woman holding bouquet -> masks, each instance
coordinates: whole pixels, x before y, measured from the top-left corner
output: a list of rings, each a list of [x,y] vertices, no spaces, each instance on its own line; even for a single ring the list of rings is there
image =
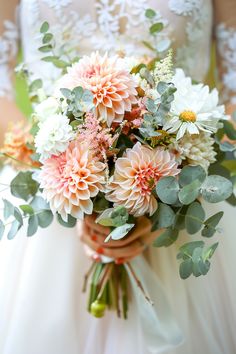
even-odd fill
[[[77,233],[88,246],[123,263],[141,254],[157,235],[150,232],[150,226],[146,218],[133,233],[128,244],[120,240],[112,250],[99,242],[107,232],[104,228],[95,224],[92,217],[87,218],[82,232],[80,227],[68,231],[55,223],[45,231],[39,231],[31,240],[25,237],[24,232],[11,242],[3,239],[0,245],[0,306],[1,310],[0,329],[0,353],[5,354],[90,354],[131,353],[144,354],[165,352],[171,354],[178,353],[233,354],[236,350],[236,343],[234,334],[236,309],[235,304],[236,286],[233,279],[235,241],[232,236],[235,225],[235,209],[224,202],[225,218],[221,225],[222,229],[221,242],[214,264],[208,276],[200,280],[193,278],[184,282],[178,277],[175,245],[165,250],[147,249],[150,268],[146,265],[145,281],[153,284],[152,294],[158,287],[157,300],[159,304],[160,317],[165,325],[161,330],[166,331],[165,341],[153,346],[150,339],[151,328],[144,328],[141,319],[140,310],[132,300],[128,320],[119,320],[113,312],[99,321],[86,312],[85,296],[81,294],[83,277],[90,263],[84,251]],[[59,45],[71,53],[83,55],[95,51],[139,57],[153,55],[145,45],[146,35],[145,11],[150,8],[155,10],[157,18],[164,28],[156,44],[161,52],[173,44],[176,66],[181,67],[195,80],[203,80],[209,67],[212,38],[216,36],[219,73],[222,84],[222,97],[227,104],[229,112],[233,110],[236,100],[236,33],[236,0],[219,1],[204,0],[171,0],[167,1],[139,0],[134,2],[121,0],[109,1],[88,0],[85,4],[71,0],[24,0],[20,2],[12,0],[6,4],[0,3],[0,82],[1,136],[2,142],[8,121],[18,121],[23,118],[12,100],[13,91],[11,82],[17,53],[17,43],[21,43],[24,55],[24,60],[33,79],[41,78],[48,93],[60,71],[41,61],[39,30],[42,23],[47,20]],[[169,306],[185,337],[184,343],[175,349],[175,344],[180,344],[181,336],[174,320],[166,321],[164,317],[171,319]],[[4,168],[1,175],[1,183],[6,184],[15,172]],[[164,286],[170,305],[165,302],[156,275],[160,278]],[[198,157],[206,158],[207,143],[198,150]],[[19,141],[26,133],[19,128],[16,132]],[[95,233],[98,238],[91,240],[90,236]],[[14,23],[17,16],[18,28]],[[7,198],[7,190],[2,197]],[[161,315],[162,304],[165,308]],[[213,207],[208,214],[214,212]]]

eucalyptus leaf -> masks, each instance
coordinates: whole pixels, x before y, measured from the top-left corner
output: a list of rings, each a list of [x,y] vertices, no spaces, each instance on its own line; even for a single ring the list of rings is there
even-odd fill
[[[175,216],[175,214],[171,207],[165,204],[161,203],[159,203],[158,206],[158,208],[154,214],[152,215],[151,220],[153,224],[152,229],[152,231],[154,231],[158,229],[165,228],[172,226],[174,222]]]
[[[205,225],[201,233],[203,237],[211,237],[215,234],[216,230],[216,227],[220,221],[224,213],[222,210],[214,215],[208,218],[204,223]]]
[[[222,201],[230,197],[233,191],[233,186],[231,182],[227,179],[221,176],[215,175],[210,175],[212,176],[208,176],[201,187],[201,192],[202,196],[207,202],[212,203],[217,203]]]
[[[26,205],[20,205],[20,209],[22,210],[25,215],[32,215],[34,214],[34,210],[30,205],[24,204]]]
[[[108,242],[111,239],[115,240],[119,240],[125,237],[129,232],[135,225],[136,224],[128,224],[128,223],[121,226],[115,228],[107,237],[104,242]]]
[[[53,215],[51,211],[49,210],[42,210],[41,212],[37,214],[38,221],[38,225],[42,228],[46,228],[47,227],[52,223],[53,219]]]
[[[28,171],[24,172],[19,172],[15,178],[11,181],[11,185],[10,186],[12,195],[13,195],[18,198],[21,198],[26,201],[37,193],[39,186],[38,182],[34,181],[32,177],[32,172]]]
[[[42,33],[46,33],[49,29],[49,24],[46,20],[45,23],[44,21],[40,28],[40,32]]]
[[[18,221],[21,226],[23,225],[23,219],[20,211],[16,206],[14,209],[14,216],[17,221]]]
[[[197,165],[199,166],[184,166],[179,175],[179,182],[181,186],[185,186],[190,184],[191,183],[196,180],[199,180],[199,182],[203,183],[206,177],[206,173],[204,169],[201,166]]]
[[[199,191],[201,184],[201,182],[197,179],[196,179],[189,184],[184,186],[179,192],[178,195],[179,199],[182,204],[187,205],[191,204],[192,202],[198,198],[199,194],[200,191]]]
[[[153,246],[156,247],[167,247],[174,243],[177,240],[178,236],[178,230],[169,228],[167,228],[161,235],[157,237],[157,239],[153,242]]]
[[[15,208],[13,204],[9,201],[5,199],[3,199],[4,208],[3,212],[4,216],[5,221],[6,220],[12,215],[14,215],[14,210]]]
[[[32,216],[31,214],[28,220],[28,224],[27,235],[28,237],[32,236],[37,232],[38,226],[38,220],[37,216],[33,214]]]
[[[175,216],[174,225],[173,224],[174,228],[175,228],[179,230],[183,230],[185,227],[185,216],[187,212],[188,206],[184,205],[184,206],[180,208],[177,212]]]
[[[64,221],[59,213],[58,215],[57,213],[57,218],[59,223],[63,226],[68,228],[72,228],[76,225],[77,219],[70,215],[66,216],[68,217],[67,221]]]
[[[0,220],[0,240],[1,240],[4,234],[5,228],[5,226],[2,220]]]
[[[199,202],[193,202],[189,207],[186,214],[185,219],[185,225],[186,229],[189,234],[194,234],[198,232],[201,228],[204,222],[205,217],[205,213],[203,208]]]
[[[159,180],[156,187],[156,191],[157,195],[163,203],[170,204],[175,204],[178,200],[179,185],[175,177],[171,176],[166,176],[168,177],[164,177]]]
[[[179,271],[180,276],[182,279],[186,279],[192,274],[193,268],[193,263],[191,259],[187,259],[185,260],[180,264]]]
[[[206,260],[211,259],[216,250],[218,246],[218,242],[212,245],[204,251],[203,255],[203,259]]]
[[[21,227],[20,223],[16,220],[14,220],[11,225],[11,227],[8,233],[7,237],[10,241],[11,240],[14,238]]]

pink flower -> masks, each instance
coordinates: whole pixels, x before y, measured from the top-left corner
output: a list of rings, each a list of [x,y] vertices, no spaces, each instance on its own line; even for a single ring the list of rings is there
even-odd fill
[[[101,126],[100,121],[96,118],[92,112],[86,113],[86,115],[84,124],[78,128],[78,135],[77,140],[80,142],[86,141],[89,145],[93,152],[96,157],[103,160],[106,153],[112,145],[116,137],[112,137],[111,133],[109,128],[105,128]]]
[[[93,205],[91,198],[96,196],[104,183],[105,181],[105,174],[104,170],[105,166],[102,162],[95,161],[89,149],[87,144],[81,144],[77,142],[71,142],[66,151],[58,156],[53,155],[53,156],[45,161],[40,176],[41,186],[45,198],[50,204],[51,208],[54,213],[57,212],[62,216],[63,220],[67,221],[67,215],[70,214],[74,217],[82,220],[85,214],[91,214],[93,210]]]
[[[160,178],[164,176],[173,176],[179,173],[174,155],[170,154],[169,151],[158,148],[154,149],[141,145],[138,141],[132,149],[127,149],[127,153],[125,157],[118,158],[115,165],[115,170],[113,179],[110,185],[110,191],[106,197],[109,201],[114,202],[115,206],[121,205],[127,208],[128,212],[137,217],[149,213],[150,216],[157,210],[157,201],[152,192],[153,189]]]
[[[96,110],[97,115],[107,122],[109,127],[113,121],[117,122],[121,122],[123,119],[125,111],[131,111],[132,105],[136,103],[137,92],[135,88],[137,86],[134,78],[125,67],[121,59],[116,56],[108,57],[106,53],[103,57],[96,53],[92,53],[91,56],[84,56],[79,62],[74,64],[71,68],[68,68],[68,72],[59,82],[61,88],[67,88],[72,89],[77,86],[81,86],[85,89],[89,90],[93,93]]]

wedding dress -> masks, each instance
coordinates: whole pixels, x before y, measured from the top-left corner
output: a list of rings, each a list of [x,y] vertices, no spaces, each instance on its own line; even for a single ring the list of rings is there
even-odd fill
[[[184,281],[179,278],[176,256],[178,244],[166,249],[150,249],[147,258],[154,272],[143,275],[151,290],[160,305],[159,311],[161,316],[163,300],[161,285],[158,283],[154,271],[163,284],[173,315],[185,338],[183,344],[175,348],[174,343],[154,348],[150,346],[143,328],[142,318],[138,310],[136,300],[131,302],[128,321],[117,319],[115,312],[108,313],[105,318],[97,320],[86,312],[86,295],[81,293],[83,276],[90,263],[85,254],[75,229],[65,229],[55,223],[48,229],[38,231],[34,237],[28,239],[23,231],[11,242],[3,238],[0,244],[0,354],[144,354],[165,352],[169,354],[236,354],[236,340],[234,332],[236,325],[236,284],[234,279],[236,242],[235,237],[235,210],[226,203],[219,205],[210,205],[207,210],[212,215],[223,208],[225,212],[224,218],[221,224],[220,244],[209,273],[205,278],[192,278]],[[203,80],[208,69],[213,31],[213,15],[217,11],[211,0],[112,0],[88,1],[70,0],[22,0],[18,9],[19,29],[12,22],[14,8],[4,22],[5,28],[0,35],[0,96],[12,96],[10,63],[17,51],[16,40],[21,39],[25,62],[35,78],[43,78],[48,91],[59,72],[47,63],[40,62],[40,54],[37,49],[40,45],[39,27],[47,19],[58,42],[81,54],[88,53],[94,50],[123,53],[140,56],[149,50],[141,43],[146,39],[147,28],[145,18],[145,9],[152,8],[156,10],[158,18],[165,28],[159,39],[159,45],[166,49],[171,42],[175,49],[176,65],[181,67],[196,80]],[[236,20],[233,15],[236,9],[235,0],[227,0],[222,7],[222,0],[216,19],[214,30],[217,38],[219,59],[222,70],[223,93],[224,99],[236,104]],[[0,176],[0,182],[9,181],[15,172],[6,166]],[[10,198],[5,190],[2,196]],[[190,236],[182,235],[181,241]],[[224,5],[227,10],[227,17],[224,13]],[[158,284],[158,290],[153,286]]]

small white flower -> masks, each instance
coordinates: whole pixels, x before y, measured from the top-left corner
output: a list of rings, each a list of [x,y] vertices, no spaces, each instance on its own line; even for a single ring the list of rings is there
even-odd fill
[[[70,141],[73,139],[74,135],[72,127],[69,124],[69,120],[67,117],[60,114],[54,114],[46,120],[40,124],[40,128],[35,138],[36,152],[40,154],[40,160],[43,161],[50,157],[52,155],[58,155],[66,150]]]
[[[207,171],[210,165],[216,161],[216,157],[217,153],[214,149],[215,140],[211,137],[209,133],[203,132],[198,133],[200,134],[193,135],[185,134],[184,137],[177,141],[174,145],[174,149],[177,150],[179,157],[178,155],[179,164],[184,160],[191,165],[199,165],[203,167]]]
[[[174,95],[174,100],[171,105],[170,113],[170,117],[164,125],[163,129],[168,131],[170,133],[177,133],[176,139],[179,140],[186,133],[193,134],[197,134],[201,131],[212,133],[217,131],[219,127],[219,119],[226,119],[224,112],[224,106],[218,106],[218,91],[215,89],[210,92],[209,87],[202,84],[193,85],[189,77],[185,77],[184,73],[181,69],[177,69],[174,77],[173,78],[173,82],[177,89]]]
[[[35,111],[34,115],[38,121],[42,122],[41,123],[48,119],[49,117],[59,112],[59,105],[57,99],[53,97],[50,97],[43,101],[35,107]]]

